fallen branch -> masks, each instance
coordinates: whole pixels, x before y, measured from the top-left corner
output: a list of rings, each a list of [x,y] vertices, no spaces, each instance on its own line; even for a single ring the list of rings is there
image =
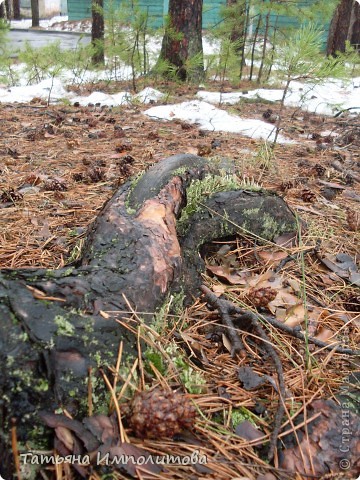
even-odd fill
[[[284,403],[286,396],[286,389],[284,381],[283,367],[280,359],[270,341],[261,323],[256,316],[251,315],[251,312],[245,312],[235,321],[248,325],[249,323],[256,332],[257,336],[263,340],[263,346],[272,359],[274,363],[278,379],[279,389],[279,401],[277,410],[274,421],[272,433],[270,437],[270,444],[268,454],[269,461],[273,458],[276,447],[278,437],[281,427],[282,418],[284,414]],[[234,322],[230,316],[233,311],[234,304],[224,299],[219,298],[209,289],[203,285],[201,289],[210,305],[218,310],[223,323],[228,327],[227,333],[232,343],[232,355],[239,353],[243,350],[243,345],[239,337],[238,331],[239,327],[235,327]]]
[[[296,338],[305,342],[311,343],[323,349],[330,350],[334,350],[336,353],[348,355],[352,355],[356,356],[360,355],[360,350],[355,350],[337,345],[327,343],[317,339],[311,336],[308,336],[300,330],[300,326],[291,327],[279,321],[275,317],[268,315],[260,314],[256,314],[250,311],[242,309],[232,304],[232,309],[230,312],[233,314],[237,314],[241,316],[246,315],[264,324],[266,322],[275,327]]]

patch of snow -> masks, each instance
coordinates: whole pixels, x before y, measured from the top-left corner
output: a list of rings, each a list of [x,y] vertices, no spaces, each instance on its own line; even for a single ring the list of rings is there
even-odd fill
[[[152,107],[144,112],[147,116],[157,120],[166,120],[179,119],[193,124],[197,124],[201,129],[212,131],[222,131],[235,133],[239,133],[252,138],[264,139],[270,141],[274,140],[275,132],[274,126],[260,120],[252,119],[245,119],[228,113],[204,101],[194,100],[172,105],[164,105]],[[293,141],[279,134],[278,139],[278,143],[293,143]]]
[[[134,99],[139,101],[142,103],[146,104],[159,101],[160,100],[164,97],[163,93],[150,87],[147,87],[133,97]]]
[[[56,78],[54,79],[47,79],[35,85],[27,86],[18,86],[6,88],[0,88],[0,102],[11,103],[25,103],[29,102],[36,97],[46,100],[50,97],[51,102],[54,102],[62,98],[66,98],[70,95],[64,88],[61,80]]]
[[[120,92],[114,95],[110,95],[100,92],[95,91],[88,96],[77,96],[72,98],[72,102],[78,102],[81,106],[86,106],[89,104],[99,104],[105,106],[113,106],[122,105],[128,103],[131,99],[131,95],[127,92]]]
[[[146,104],[160,99],[165,95],[160,92],[154,89],[148,87],[135,95],[130,94],[132,93],[126,92],[120,92],[116,94],[111,95],[100,92],[94,92],[90,95],[85,97],[81,96],[72,97],[71,100],[73,102],[79,102],[80,105],[85,106],[89,104],[98,104],[106,106],[118,106],[131,103],[133,100]]]
[[[300,82],[292,82],[290,86],[290,91],[285,100],[285,106],[299,107],[305,110],[324,115],[332,115],[340,110],[352,107],[360,107],[360,76],[347,83],[340,80],[334,80],[330,79],[325,83],[321,85],[308,84],[304,84]]]
[[[258,98],[270,101],[277,101],[281,100],[283,94],[283,90],[267,89],[255,89],[257,90],[252,90],[245,93],[243,92],[231,92],[227,93],[217,92],[200,91],[195,95],[199,98],[210,103],[215,104],[228,104],[232,105],[238,103],[241,98],[254,99]]]
[[[322,85],[310,84],[306,84],[295,81],[290,84],[290,88],[285,100],[285,106],[299,107],[303,110],[326,115],[332,115],[342,109],[353,107],[360,107],[360,76],[347,83],[340,80],[336,80],[330,79]],[[250,98],[254,99],[259,98],[274,102],[282,100],[283,90],[279,89],[255,89],[246,93],[240,92],[232,92],[228,93],[199,91],[196,95],[199,99],[215,104],[237,104],[241,98]]]
[[[149,87],[145,88],[137,94],[133,95],[129,92],[123,91],[112,95],[97,91],[93,92],[87,96],[80,96],[68,91],[64,87],[63,80],[56,78],[54,79],[46,79],[37,84],[30,85],[26,85],[26,80],[23,78],[22,85],[18,86],[0,88],[0,102],[9,103],[25,103],[29,102],[35,97],[47,100],[50,98],[50,102],[53,103],[61,99],[67,99],[74,103],[78,101],[80,105],[85,106],[89,104],[100,104],[106,106],[117,106],[126,104],[135,101],[140,102],[145,104],[158,101],[165,95],[159,91]]]
[[[68,20],[68,16],[55,16],[49,19],[40,19],[39,24],[41,28],[47,29],[51,28],[54,24],[61,22],[67,22]],[[10,22],[10,28],[17,29],[27,29],[31,28],[32,24],[32,19],[28,19],[14,20],[12,19]]]
[[[210,38],[205,35],[204,35],[202,41],[203,39],[203,51],[204,55],[219,55],[221,47],[219,40]]]

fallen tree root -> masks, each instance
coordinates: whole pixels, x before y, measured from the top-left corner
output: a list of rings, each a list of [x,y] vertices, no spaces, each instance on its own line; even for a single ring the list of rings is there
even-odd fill
[[[89,368],[92,368],[93,395],[101,399],[107,393],[98,368],[114,364],[119,343],[123,341],[125,353],[137,355],[136,338],[125,326],[121,326],[116,318],[125,318],[129,303],[137,311],[154,313],[172,289],[183,289],[188,296],[197,295],[204,264],[199,253],[200,246],[209,241],[238,233],[242,227],[260,237],[270,241],[277,235],[297,230],[295,217],[282,198],[270,192],[241,190],[215,192],[203,198],[189,219],[186,231],[180,235],[176,229],[177,220],[186,204],[189,187],[193,181],[202,181],[209,175],[219,175],[219,168],[231,168],[231,162],[217,162],[192,155],[180,154],[166,159],[152,167],[137,180],[124,184],[104,206],[90,230],[80,259],[77,263],[58,270],[38,269],[0,269],[0,357],[3,374],[0,378],[0,424],[4,431],[9,431],[11,417],[17,418],[17,430],[19,441],[30,437],[37,439],[43,436],[38,430],[38,410],[53,411],[60,406],[67,409],[73,416],[86,414]],[[145,321],[152,320],[149,314]]]

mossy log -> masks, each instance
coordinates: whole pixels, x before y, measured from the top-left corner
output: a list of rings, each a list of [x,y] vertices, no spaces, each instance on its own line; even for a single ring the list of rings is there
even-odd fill
[[[136,353],[135,340],[131,333],[117,322],[117,318],[125,318],[130,304],[137,312],[149,312],[143,318],[148,321],[172,288],[178,288],[181,284],[186,286],[186,293],[196,295],[203,263],[198,251],[202,244],[222,237],[236,234],[241,226],[260,237],[271,240],[274,236],[297,229],[295,217],[282,199],[271,192],[239,190],[215,193],[202,202],[195,214],[189,218],[188,228],[182,237],[177,233],[176,222],[186,204],[188,187],[194,179],[203,179],[207,173],[218,171],[220,167],[230,168],[228,162],[223,164],[192,155],[180,154],[166,159],[152,167],[137,181],[124,184],[105,205],[90,229],[81,259],[77,264],[56,270],[40,269],[4,269],[0,271],[0,352],[2,367],[0,382],[0,423],[5,434],[9,431],[10,418],[16,417],[19,440],[36,435],[40,423],[35,417],[39,409],[53,410],[60,406],[67,408],[73,415],[81,414],[81,405],[86,405],[88,371],[91,366],[96,377],[99,367],[114,364],[120,341],[123,340],[126,351]],[[94,393],[98,398],[104,383],[93,381]]]

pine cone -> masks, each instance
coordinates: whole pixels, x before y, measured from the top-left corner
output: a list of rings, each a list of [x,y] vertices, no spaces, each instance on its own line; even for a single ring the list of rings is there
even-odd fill
[[[313,132],[311,135],[311,139],[314,140],[319,140],[321,139],[321,135],[317,132]]]
[[[51,191],[65,191],[67,190],[67,186],[63,181],[55,179],[50,179],[46,181],[45,181],[43,186],[44,190]]]
[[[301,197],[304,202],[312,203],[312,202],[316,201],[316,194],[310,190],[308,189],[303,189],[301,193]]]
[[[94,166],[88,171],[88,175],[90,182],[95,183],[103,181],[105,178],[105,174],[104,170],[100,167],[96,166]]]
[[[360,217],[359,213],[355,211],[348,208],[347,211],[347,218],[346,218],[349,230],[356,232],[359,230],[360,230]]]
[[[190,428],[193,426],[196,413],[195,408],[184,394],[158,388],[153,390],[136,393],[130,405],[129,425],[132,429],[137,437],[144,438],[157,438],[172,437],[185,428]]]
[[[23,195],[12,188],[8,189],[10,190],[4,190],[0,197],[0,203],[5,203],[10,202],[14,203],[23,199]]]
[[[353,294],[353,295],[348,296],[346,300],[344,302],[345,309],[352,312],[360,312],[360,295]]]
[[[193,125],[187,122],[184,121],[180,123],[182,129],[185,130],[189,130],[193,129]]]
[[[198,155],[203,157],[211,154],[211,146],[205,145],[198,145],[197,149],[197,153]]]
[[[251,289],[249,293],[248,294],[248,298],[251,303],[256,307],[264,307],[276,297],[278,292],[270,287],[260,287],[262,288],[255,289],[255,288]]]
[[[269,119],[273,113],[273,110],[271,109],[267,109],[262,115],[264,119]]]
[[[312,170],[315,176],[322,177],[326,172],[326,168],[324,167],[320,164],[315,164]]]
[[[286,181],[281,183],[279,188],[280,188],[281,191],[285,192],[295,187],[295,182],[290,180],[291,181]]]

